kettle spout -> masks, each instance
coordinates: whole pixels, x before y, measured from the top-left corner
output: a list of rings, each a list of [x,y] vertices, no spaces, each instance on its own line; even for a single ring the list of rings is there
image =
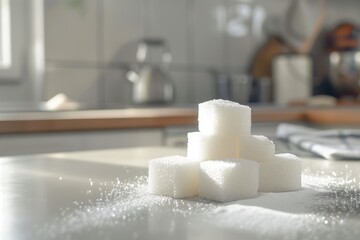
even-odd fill
[[[131,70],[132,71],[128,71],[126,74],[126,77],[128,80],[129,81],[133,83],[134,83],[138,82],[139,78],[138,72],[137,74],[136,72]]]

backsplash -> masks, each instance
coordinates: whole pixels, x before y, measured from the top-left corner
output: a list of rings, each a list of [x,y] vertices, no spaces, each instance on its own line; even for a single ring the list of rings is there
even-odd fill
[[[209,71],[214,70],[222,72],[242,73],[246,70],[251,58],[259,46],[267,37],[265,24],[269,16],[282,14],[290,1],[284,0],[168,0],[44,0],[45,21],[45,54],[46,68],[43,99],[47,100],[61,91],[74,100],[95,105],[131,105],[131,83],[126,80],[124,68],[136,62],[135,56],[138,40],[145,37],[164,38],[170,47],[173,58],[170,68],[170,73],[174,82],[176,91],[176,103],[182,104],[195,103],[216,97],[216,87],[215,80]],[[339,1],[327,1],[326,12],[326,25],[331,26],[341,19],[360,22],[357,11],[360,4],[355,1]],[[340,5],[343,11],[337,11]]]

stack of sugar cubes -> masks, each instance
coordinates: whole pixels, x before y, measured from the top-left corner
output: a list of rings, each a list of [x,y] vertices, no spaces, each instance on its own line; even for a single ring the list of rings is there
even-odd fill
[[[301,186],[301,161],[294,155],[288,153],[282,154],[275,154],[275,145],[267,137],[259,135],[251,135],[251,108],[234,102],[219,99],[209,101],[199,104],[198,114],[199,132],[188,133],[187,157],[177,156],[172,156],[154,159],[149,161],[149,189],[150,193],[178,198],[184,198],[199,195],[207,199],[224,202],[256,197],[259,192],[278,192],[299,190]]]

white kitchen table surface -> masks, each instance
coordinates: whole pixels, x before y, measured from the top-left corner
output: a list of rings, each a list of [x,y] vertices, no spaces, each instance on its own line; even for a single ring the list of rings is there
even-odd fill
[[[205,200],[198,197],[189,199],[175,199],[152,195],[147,192],[147,164],[149,159],[166,155],[185,154],[185,149],[153,147],[51,154],[0,158],[0,239],[8,240],[15,239],[189,239],[352,239],[360,239],[360,196],[359,192],[360,170],[360,162],[352,161],[331,161],[313,158],[303,159],[303,189],[299,191],[279,193],[262,193],[256,198],[227,203],[219,203]]]

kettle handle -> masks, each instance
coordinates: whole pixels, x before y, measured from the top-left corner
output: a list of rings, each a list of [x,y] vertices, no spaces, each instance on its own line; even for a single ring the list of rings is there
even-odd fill
[[[136,58],[139,64],[140,63],[145,63],[147,56],[149,53],[148,49],[151,47],[158,47],[162,49],[162,65],[166,66],[169,65],[172,60],[172,55],[171,55],[169,47],[165,40],[161,39],[151,38],[144,38],[139,42],[136,54]]]

